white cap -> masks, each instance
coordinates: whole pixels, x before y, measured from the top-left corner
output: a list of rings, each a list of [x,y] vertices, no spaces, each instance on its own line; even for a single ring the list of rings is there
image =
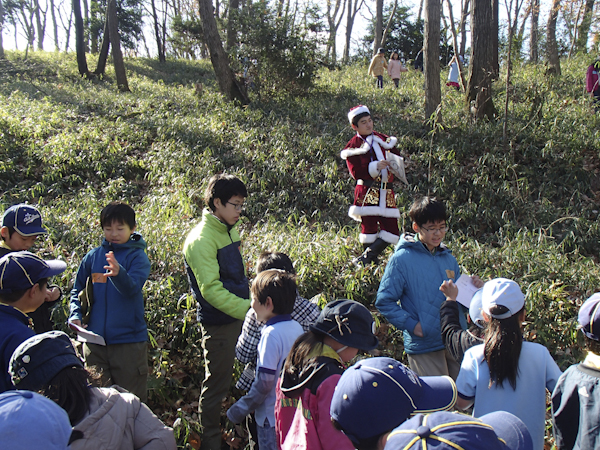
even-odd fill
[[[514,281],[504,278],[496,278],[485,283],[482,292],[482,310],[489,316],[498,319],[506,319],[516,314],[524,307],[525,297],[518,284]],[[489,310],[495,306],[502,306],[508,309],[508,313],[492,315]]]
[[[351,125],[353,124],[353,118],[360,114],[366,113],[370,115],[370,111],[369,110],[366,106],[362,105],[358,105],[350,109],[348,113],[348,119]]]

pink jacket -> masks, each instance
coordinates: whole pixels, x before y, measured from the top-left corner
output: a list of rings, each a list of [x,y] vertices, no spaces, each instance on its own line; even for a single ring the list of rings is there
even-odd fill
[[[330,405],[335,388],[343,370],[342,366],[336,360],[326,357],[319,357],[316,364],[311,368],[302,371],[296,384],[286,390],[285,383],[289,383],[284,373],[282,383],[277,386],[276,393],[277,397],[275,409],[276,430],[279,447],[283,450],[353,450],[355,447],[345,435],[333,427],[330,416]],[[282,392],[282,384],[284,389],[293,396],[288,397]]]
[[[387,71],[390,78],[395,79],[399,79],[400,77],[401,72],[407,72],[408,70],[403,66],[401,61],[399,60],[390,59],[388,63]]]

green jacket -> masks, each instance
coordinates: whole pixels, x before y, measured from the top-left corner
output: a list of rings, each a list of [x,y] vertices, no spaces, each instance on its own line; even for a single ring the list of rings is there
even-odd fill
[[[241,242],[236,227],[230,227],[222,222],[207,209],[203,213],[202,221],[188,234],[183,247],[186,269],[192,293],[197,302],[197,317],[199,322],[208,325],[221,325],[244,319],[246,313],[250,306],[250,299],[249,284],[240,250]]]

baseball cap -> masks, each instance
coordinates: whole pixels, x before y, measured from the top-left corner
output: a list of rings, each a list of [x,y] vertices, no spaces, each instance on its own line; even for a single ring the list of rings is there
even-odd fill
[[[357,116],[364,113],[371,115],[369,110],[366,106],[362,105],[358,105],[350,109],[348,113],[348,119],[351,125],[353,123],[353,119]]]
[[[517,417],[510,413],[503,411],[498,411],[476,418],[459,413],[439,412],[427,415],[420,414],[403,423],[389,434],[384,450],[424,450],[428,448],[434,448],[438,450],[533,450],[533,441],[525,424]]]
[[[10,207],[4,213],[2,221],[2,226],[13,227],[17,232],[23,236],[31,236],[48,233],[42,226],[42,222],[41,215],[37,208],[26,204],[19,204]]]
[[[36,335],[24,341],[15,349],[9,363],[9,371],[13,385],[18,388],[37,391],[50,383],[53,378],[63,369],[67,367],[84,367],[77,355],[69,337],[63,331],[51,331]]]
[[[482,300],[483,288],[481,288],[476,291],[471,300],[469,308],[469,315],[471,318],[472,322],[480,328],[482,328],[485,326],[485,322],[482,311]]]
[[[489,316],[498,319],[506,319],[518,313],[524,306],[525,297],[519,286],[515,281],[504,278],[495,278],[485,283],[482,289],[482,310]],[[509,310],[502,314],[491,314],[490,311],[495,306],[503,306]]]
[[[583,333],[589,338],[600,342],[600,293],[595,293],[583,303],[579,311],[578,320]]]
[[[72,428],[67,413],[53,401],[39,394],[24,390],[11,390],[0,394],[0,440],[2,447],[14,450],[42,449],[47,450],[67,450]]]
[[[457,390],[452,378],[445,376],[436,376],[420,377],[403,364],[389,357],[375,357],[360,361],[345,371],[339,380],[331,401],[330,412],[332,419],[336,420],[345,433],[356,445],[358,441],[378,436],[392,429],[402,423],[414,413],[424,413],[451,409],[457,400]]]
[[[309,326],[310,330],[314,332],[324,334],[345,346],[365,350],[371,350],[377,347],[378,341],[375,335],[375,323],[371,314],[365,306],[353,300],[340,299],[327,303],[314,323]]]
[[[59,260],[44,260],[33,254],[27,251],[9,253],[0,259],[0,293],[9,293],[21,290],[28,289],[36,284],[39,280],[60,274],[66,269],[66,263]]]

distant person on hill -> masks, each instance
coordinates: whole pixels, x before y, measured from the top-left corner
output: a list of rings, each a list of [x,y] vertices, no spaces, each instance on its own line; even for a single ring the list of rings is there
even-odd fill
[[[600,111],[600,56],[597,60],[588,67],[586,75],[586,88],[587,92],[591,94],[594,100],[595,111],[598,112]]]
[[[0,230],[2,241],[0,245],[0,257],[12,252],[19,251],[29,251],[33,246],[38,236],[48,233],[42,225],[42,220],[41,215],[38,209],[30,205],[24,204],[19,204],[10,207],[5,212],[2,219],[2,226]],[[51,313],[53,308],[63,295],[59,287],[55,286],[48,286],[48,294],[44,303],[36,310],[27,314],[33,320],[34,332],[39,333],[52,330],[54,325],[51,319]]]
[[[116,201],[108,204],[100,213],[100,225],[103,231],[104,238],[101,245],[93,249],[85,255],[79,267],[71,293],[69,322],[81,327],[84,320],[80,292],[92,291],[90,302],[87,329],[103,337],[106,345],[87,342],[83,343],[83,353],[87,367],[95,367],[101,374],[104,385],[117,384],[140,398],[144,403],[147,399],[147,384],[148,364],[147,345],[148,335],[142,289],[150,273],[150,262],[146,254],[146,243],[141,234],[135,232],[137,225],[135,211],[126,203]]]
[[[217,174],[208,181],[204,199],[207,207],[203,212],[201,222],[190,231],[183,245],[184,261],[192,294],[197,302],[197,317],[202,333],[202,344],[205,368],[200,401],[201,421],[203,429],[202,450],[220,450],[222,445],[220,422],[222,400],[227,396],[233,375],[236,342],[240,334],[243,320],[250,306],[250,292],[243,259],[240,251],[241,241],[236,227],[244,207],[244,201],[248,195],[246,187],[242,181],[233,175]]]
[[[415,70],[417,70],[423,72],[423,54],[424,48],[420,49],[415,58],[414,62],[414,66]]]
[[[35,334],[32,328],[31,320],[26,314],[35,310],[46,300],[48,279],[63,272],[66,268],[66,263],[58,260],[45,261],[30,252],[23,251],[9,253],[0,259],[0,372],[0,393],[13,388],[8,371],[8,365],[13,352],[22,342]]]
[[[83,365],[76,353],[68,336],[60,331],[53,331],[34,336],[21,344],[15,351],[10,362],[10,371],[12,382],[17,388],[40,392],[65,410],[73,428],[70,450],[176,450],[176,445],[173,430],[163,424],[139,398],[118,386],[98,388],[91,385],[93,378]]]
[[[440,315],[442,339],[446,348],[458,363],[462,363],[464,354],[469,348],[483,343],[485,322],[482,312],[482,288],[478,289],[472,298],[469,308],[469,315],[468,319],[471,324],[468,330],[463,330],[460,320],[462,312],[456,299],[458,294],[458,287],[451,281],[444,281],[440,287],[446,298],[440,308]],[[475,280],[478,285],[484,283],[480,280]]]
[[[408,70],[402,63],[399,59],[397,52],[393,52],[388,63],[387,71],[390,78],[392,78],[396,88],[400,87],[399,86],[399,81],[401,72],[407,72]]]
[[[387,265],[379,287],[375,305],[390,323],[399,330],[403,331],[405,349],[411,369],[421,376],[449,375],[455,380],[461,366],[445,347],[441,334],[440,323],[440,307],[446,296],[439,290],[443,282],[451,279],[454,283],[460,276],[460,269],[455,257],[442,241],[448,229],[446,205],[434,197],[421,197],[413,202],[409,212],[414,233],[404,233]],[[473,276],[473,283],[480,283],[479,277]],[[463,317],[463,327],[466,328],[466,322]]]
[[[600,429],[599,425],[600,409],[600,293],[594,293],[580,308],[578,318],[579,325],[583,335],[585,348],[588,352],[583,362],[570,366],[560,377],[552,395],[553,428],[556,446],[558,450],[585,449],[596,449],[600,447]]]
[[[233,423],[241,423],[249,413],[255,412],[259,448],[263,450],[277,450],[278,446],[275,428],[276,385],[284,362],[297,338],[302,334],[303,330],[299,323],[291,318],[297,292],[296,278],[293,274],[280,269],[270,269],[259,273],[252,285],[252,308],[255,312],[258,320],[265,323],[258,346],[258,354],[256,362],[257,373],[249,392],[230,407],[226,414]]]
[[[372,59],[367,73],[377,79],[377,87],[383,90],[383,76],[385,72],[388,67],[385,57],[384,50],[383,48],[379,48],[377,53]]]
[[[448,65],[450,69],[446,85],[450,87],[454,87],[456,90],[460,90],[460,70],[458,62],[459,61],[456,55],[454,55]],[[461,65],[463,64],[462,58],[463,57],[459,56]]]
[[[507,411],[521,419],[526,425],[532,437],[534,450],[543,450],[544,446],[546,408],[546,390],[552,392],[561,374],[560,370],[547,349],[538,343],[523,342],[522,323],[525,319],[525,296],[516,282],[503,278],[496,278],[485,283],[482,292],[482,307],[486,323],[484,344],[475,346],[466,351],[456,383],[458,391],[457,407],[461,409],[467,409],[473,405],[473,417],[479,417],[497,411]]]
[[[325,306],[316,322],[310,326],[310,331],[300,336],[294,344],[286,360],[277,392],[275,415],[279,448],[283,450],[299,449],[322,450],[351,450],[356,447],[342,432],[334,428],[330,418],[330,405],[338,381],[345,368],[345,364],[356,356],[359,349],[369,351],[377,347],[378,341],[375,335],[375,323],[369,310],[360,303],[350,300],[341,299],[330,302]]]
[[[341,158],[346,161],[350,174],[356,181],[356,186],[354,190],[354,201],[347,214],[355,220],[361,222],[361,231],[359,239],[364,249],[363,254],[353,262],[363,266],[376,261],[379,254],[390,244],[397,244],[399,237],[398,219],[400,215],[392,186],[395,176],[388,170],[389,164],[386,155],[386,150],[399,155],[396,145],[397,139],[374,131],[373,124],[369,109],[362,104],[351,109],[348,114],[348,120],[356,134],[346,145],[341,154]]]
[[[246,364],[245,368],[236,384],[237,388],[244,391],[249,391],[255,378],[256,364],[258,353],[258,345],[261,338],[261,332],[265,327],[265,322],[259,322],[254,309],[250,308],[247,313],[242,328],[242,332],[239,337],[236,346],[236,358],[242,363]],[[318,317],[320,313],[319,306],[300,296],[296,291],[296,297],[291,315],[291,318],[299,323],[305,332],[309,331],[309,327]],[[257,275],[268,269],[280,269],[292,274],[296,273],[289,256],[283,253],[264,251],[258,258],[256,269]],[[248,423],[252,439],[256,437],[256,425],[253,421]]]

